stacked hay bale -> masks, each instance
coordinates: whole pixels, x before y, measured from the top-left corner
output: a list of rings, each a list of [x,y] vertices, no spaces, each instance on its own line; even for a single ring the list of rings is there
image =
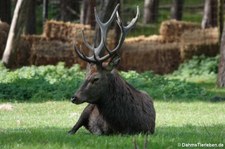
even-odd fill
[[[146,37],[142,36],[137,38],[127,39],[122,49],[121,63],[119,68],[123,70],[135,70],[139,72],[142,72],[148,70],[152,70],[154,73],[161,74],[169,73],[178,68],[180,62],[180,58],[179,43],[175,42],[171,43],[165,43],[165,40],[161,37],[163,36],[154,36]]]
[[[181,41],[181,49],[180,47],[181,53],[181,57],[182,61],[184,61],[190,59],[195,55],[199,55],[198,56],[203,54],[207,56],[216,56],[219,52],[219,48],[218,39],[219,41],[218,29],[216,28],[209,28],[207,29],[198,29],[191,31],[186,31],[182,34]]]
[[[60,61],[61,61],[65,62],[66,66],[71,66],[76,63],[80,64],[81,68],[85,68],[86,64],[86,63],[79,58],[78,57],[74,50],[74,43],[76,43],[78,47],[81,47],[85,54],[89,54],[90,50],[84,45],[81,33],[81,30],[84,30],[86,39],[90,43],[94,42],[92,40],[94,36],[94,32],[89,25],[84,25],[71,23],[69,22],[47,21],[45,24],[44,31],[42,36],[26,36],[25,40],[30,42],[31,43],[30,52],[30,59],[29,57],[30,64],[39,65],[56,64]],[[110,48],[114,47],[115,40],[110,40],[109,39],[114,39],[114,32],[112,31],[111,30],[108,37],[108,43]]]
[[[120,69],[125,70],[136,70],[140,72],[148,70],[151,70],[156,73],[161,74],[169,73],[177,69],[180,63],[188,59],[192,58],[193,55],[200,55],[204,54],[208,56],[215,56],[218,52],[218,33],[216,28],[202,30],[199,24],[173,20],[172,20],[162,22],[160,29],[160,35],[153,35],[148,37],[142,36],[126,39],[123,47],[122,48],[122,56]]]
[[[10,28],[8,24],[4,22],[1,22],[0,20],[0,59],[1,59],[4,52],[4,51],[6,44],[8,36],[8,33]]]
[[[162,21],[160,28],[160,32],[159,30],[161,37],[162,35],[164,39],[167,43],[168,42],[180,41],[180,38],[185,31],[192,31],[197,29],[201,29],[201,27],[200,25],[195,23],[182,21],[172,20]]]
[[[85,30],[91,31],[91,27],[89,25],[75,24],[70,22],[66,22],[50,20],[51,21],[47,21],[44,26],[44,36],[52,40],[57,40],[70,42],[74,40],[77,36],[78,33],[79,35],[82,29]]]

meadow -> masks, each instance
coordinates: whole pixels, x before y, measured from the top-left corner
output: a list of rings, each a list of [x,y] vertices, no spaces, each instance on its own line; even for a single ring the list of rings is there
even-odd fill
[[[70,68],[66,68],[62,62],[55,66],[38,66],[25,67],[14,70],[8,70],[1,63],[0,68],[0,149],[15,148],[27,149],[34,148],[75,148],[79,149],[120,148],[134,148],[134,141],[140,149],[147,145],[147,148],[179,148],[197,145],[197,148],[206,148],[206,145],[218,145],[221,149],[225,144],[225,104],[224,100],[225,94],[225,90],[216,87],[216,81],[218,57],[209,58],[203,57],[196,57],[180,66],[179,70],[171,74],[161,76],[153,74],[152,72],[138,73],[134,71],[126,72],[120,72],[125,79],[137,88],[147,92],[153,97],[157,116],[156,119],[156,129],[155,134],[146,136],[144,134],[130,135],[97,136],[90,133],[82,127],[75,135],[68,135],[67,132],[75,123],[86,104],[79,105],[75,105],[70,102],[70,98],[82,82],[85,73],[76,65]],[[147,137],[147,143],[144,142]]]

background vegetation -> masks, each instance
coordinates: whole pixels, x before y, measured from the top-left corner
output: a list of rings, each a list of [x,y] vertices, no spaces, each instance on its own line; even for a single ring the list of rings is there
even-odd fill
[[[3,66],[3,64],[0,65],[0,99],[8,101],[8,100],[27,101],[37,101],[60,100],[68,100],[81,84],[84,77],[84,71],[80,70],[78,65],[74,65],[74,66],[70,68],[66,68],[63,63],[60,63],[56,66],[39,66],[25,67],[11,71]],[[195,57],[191,60],[181,65],[179,70],[176,71],[172,74],[164,76],[156,75],[151,72],[146,72],[140,74],[134,71],[125,72],[121,72],[121,75],[131,84],[137,88],[145,91],[149,93],[154,99],[167,101],[174,100],[183,100],[190,101],[195,99],[202,100],[208,100],[216,95],[204,88],[204,84],[200,84],[200,85],[193,80],[209,81],[213,84],[216,78],[217,70],[218,57],[212,58],[207,58],[203,56],[200,57]]]

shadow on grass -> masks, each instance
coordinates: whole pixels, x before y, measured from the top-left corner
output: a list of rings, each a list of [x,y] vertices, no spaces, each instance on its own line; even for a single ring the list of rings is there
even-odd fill
[[[85,129],[80,129],[76,134],[71,136],[66,133],[69,129],[63,128],[45,127],[47,128],[38,128],[16,129],[0,129],[0,148],[11,148],[15,147],[26,148],[78,148],[80,149],[85,148],[92,148],[96,149],[103,148],[123,148],[125,149],[134,147],[133,142],[133,138],[135,138],[140,148],[143,148],[144,143],[145,135],[141,135],[130,136],[126,135],[100,136],[93,135],[84,130]],[[194,126],[189,125],[182,127],[157,127],[155,135],[148,135],[148,147],[155,148],[177,148],[179,143],[224,143],[225,141],[224,137],[225,133],[224,126],[220,125],[210,126]]]

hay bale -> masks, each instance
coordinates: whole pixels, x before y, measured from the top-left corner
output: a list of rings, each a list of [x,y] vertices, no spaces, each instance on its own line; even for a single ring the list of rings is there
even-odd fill
[[[178,41],[180,40],[180,36],[184,33],[184,31],[190,30],[189,31],[197,29],[200,29],[201,27],[200,25],[195,23],[182,21],[172,20],[167,20],[169,21],[164,21],[161,23],[160,30],[160,35],[162,35],[165,39],[165,40],[169,42]]]
[[[71,41],[73,41],[77,35],[78,33],[79,35],[82,29],[85,30],[86,34],[91,34],[87,31],[91,31],[91,27],[88,25],[76,24],[68,22],[64,22],[49,20],[51,21],[47,21],[44,26],[44,33],[43,31],[44,36],[53,40]]]
[[[16,67],[24,66],[28,66],[30,64],[29,61],[30,53],[31,45],[32,45],[29,41],[25,36],[21,36],[19,44],[17,48],[16,61],[17,65]]]
[[[29,60],[31,65],[47,65],[52,64],[54,65],[61,61],[65,62],[67,66],[70,66],[75,63],[75,54],[73,49],[73,45],[71,43],[67,43],[57,40],[53,40],[49,41],[45,40],[40,40],[39,42],[35,42],[32,44],[31,51],[30,59]]]
[[[218,41],[219,43],[218,29],[216,28],[210,28],[208,29],[197,29],[192,31],[188,31],[184,32],[181,38],[181,49],[180,47],[181,53],[181,57],[182,61],[184,61],[190,59],[195,55],[200,56],[198,55],[215,56],[219,53],[219,46]]]
[[[181,37],[181,42],[186,43],[186,42],[191,43],[195,43],[201,41],[199,42],[212,43],[218,43],[219,39],[218,40],[219,35],[218,28],[209,28],[205,29],[201,29],[189,30],[184,32]]]
[[[218,43],[205,43],[204,41],[202,42],[198,41],[200,42],[191,43],[181,44],[181,49],[180,47],[181,54],[181,58],[182,62],[186,60],[188,60],[192,58],[194,56],[198,56],[202,55],[209,56],[216,56],[219,52],[219,47]]]
[[[126,42],[122,48],[121,58],[121,62],[119,68],[119,69],[127,71],[128,70],[135,70],[139,72],[148,71],[150,70],[154,72],[154,73],[161,74],[169,73],[177,69],[180,63],[180,57],[179,44],[177,43],[165,43],[163,44],[159,42],[150,42],[149,44],[148,40],[142,40],[144,41],[133,42],[131,45],[130,42],[132,41]]]
[[[48,38],[43,35],[41,36],[34,35],[30,35],[28,36],[23,36],[23,42],[21,42],[21,47],[23,44],[25,51],[30,51],[30,55],[29,62],[30,65],[46,65],[50,64],[54,65],[61,61],[65,62],[66,66],[71,66],[76,63],[80,64],[82,69],[86,67],[86,62],[82,61],[77,55],[74,50],[74,42],[65,41],[59,40],[53,40],[52,38]],[[85,46],[80,31],[75,38],[76,38],[76,42],[78,47],[81,47],[81,49],[87,56],[90,52],[90,50]],[[114,39],[114,32],[110,31],[108,36],[107,43],[108,47],[111,49],[115,47],[115,40],[109,40],[112,38]],[[92,43],[91,36],[92,35],[87,35],[87,39],[89,43]],[[25,46],[28,45],[30,46]]]
[[[9,32],[10,27],[7,23],[3,22],[0,20],[0,31],[3,31],[7,33]]]
[[[3,22],[0,21],[0,59],[1,59],[4,52],[4,51],[6,44],[8,36],[9,29],[10,27],[7,23]]]
[[[125,42],[130,44],[143,41],[147,42],[151,42],[156,43],[154,42],[160,43],[164,43],[166,42],[165,38],[161,35],[153,35],[145,37],[147,36],[144,35],[143,35],[136,37],[132,37],[125,39]]]

